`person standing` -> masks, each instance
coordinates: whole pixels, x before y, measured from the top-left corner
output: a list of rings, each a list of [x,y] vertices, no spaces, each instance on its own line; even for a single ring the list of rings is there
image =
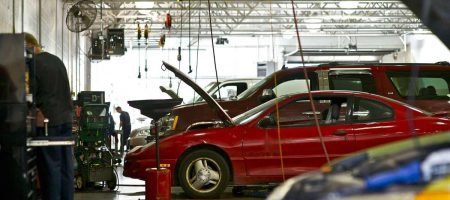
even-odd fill
[[[127,144],[128,138],[130,136],[131,128],[130,117],[128,113],[128,112],[121,110],[123,109],[119,106],[120,107],[116,107],[116,111],[120,113],[120,122],[119,129],[122,128],[122,133],[121,148],[121,152],[123,155],[125,145]]]
[[[111,142],[112,144],[112,139],[114,136],[114,143],[115,147],[114,149],[117,153],[118,148],[118,144],[119,140],[118,139],[117,132],[115,130],[115,122],[113,118],[111,113],[108,113],[108,126],[106,131],[108,138],[108,147],[112,152]]]
[[[37,131],[40,136],[46,135],[52,137],[72,137],[72,123],[73,105],[71,97],[69,81],[65,65],[57,56],[44,52],[34,36],[25,32],[25,38],[26,48],[34,48],[35,58],[35,74],[36,78],[35,93],[35,102],[38,109],[36,115]],[[37,148],[37,159],[42,196],[43,200],[72,200],[74,197],[74,187],[73,150],[73,146],[49,146]],[[45,130],[44,123],[44,119],[48,119],[47,128],[47,133]]]

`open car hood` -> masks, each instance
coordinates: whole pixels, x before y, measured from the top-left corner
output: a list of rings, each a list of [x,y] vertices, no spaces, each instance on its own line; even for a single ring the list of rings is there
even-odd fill
[[[166,68],[174,73],[176,77],[177,77],[188,85],[192,88],[206,101],[210,108],[214,110],[219,117],[223,122],[225,126],[231,126],[235,125],[231,118],[217,102],[205,91],[198,85],[189,77],[179,70],[177,69],[173,66],[163,61],[163,64]]]
[[[429,28],[430,28],[433,33],[438,36],[443,43],[450,49],[450,28],[449,24],[450,18],[450,5],[447,0],[435,0],[431,1],[425,0],[402,0],[404,4],[408,6],[411,11],[413,11],[416,16],[420,18],[423,23]]]

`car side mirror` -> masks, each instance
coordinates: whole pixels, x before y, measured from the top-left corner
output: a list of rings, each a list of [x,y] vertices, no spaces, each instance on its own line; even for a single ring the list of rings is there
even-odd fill
[[[258,122],[258,126],[262,128],[272,127],[276,124],[275,123],[274,119],[270,116],[266,116]]]
[[[216,94],[214,94],[210,96],[214,99],[217,99],[218,98]]]
[[[260,97],[259,98],[259,102],[262,103],[266,102],[276,97],[275,96],[275,95],[272,89],[264,89]]]

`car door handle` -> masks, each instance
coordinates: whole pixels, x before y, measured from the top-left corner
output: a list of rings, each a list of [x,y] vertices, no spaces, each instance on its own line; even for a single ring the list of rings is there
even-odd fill
[[[347,132],[343,130],[338,130],[332,134],[338,136],[343,136],[347,135]]]

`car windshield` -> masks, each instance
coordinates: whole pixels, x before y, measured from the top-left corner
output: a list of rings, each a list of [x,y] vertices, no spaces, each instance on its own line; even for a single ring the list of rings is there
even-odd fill
[[[211,95],[215,87],[216,88],[218,87],[216,86],[220,84],[220,82],[217,82],[213,81],[215,82],[211,82],[203,88],[209,95]],[[204,100],[203,99],[199,94],[195,93],[195,94],[194,98],[193,98],[186,103],[187,104],[199,102]]]
[[[266,102],[252,109],[237,116],[233,118],[233,120],[235,123],[236,124],[244,124],[252,120],[257,117],[262,113],[274,105],[277,101],[280,102],[289,97],[289,95],[281,96],[281,97],[277,99],[276,98]]]
[[[257,90],[269,80],[271,79],[271,76],[269,76],[261,80],[255,84],[251,87],[246,90],[237,96],[237,100],[244,99],[251,95],[252,94]]]

